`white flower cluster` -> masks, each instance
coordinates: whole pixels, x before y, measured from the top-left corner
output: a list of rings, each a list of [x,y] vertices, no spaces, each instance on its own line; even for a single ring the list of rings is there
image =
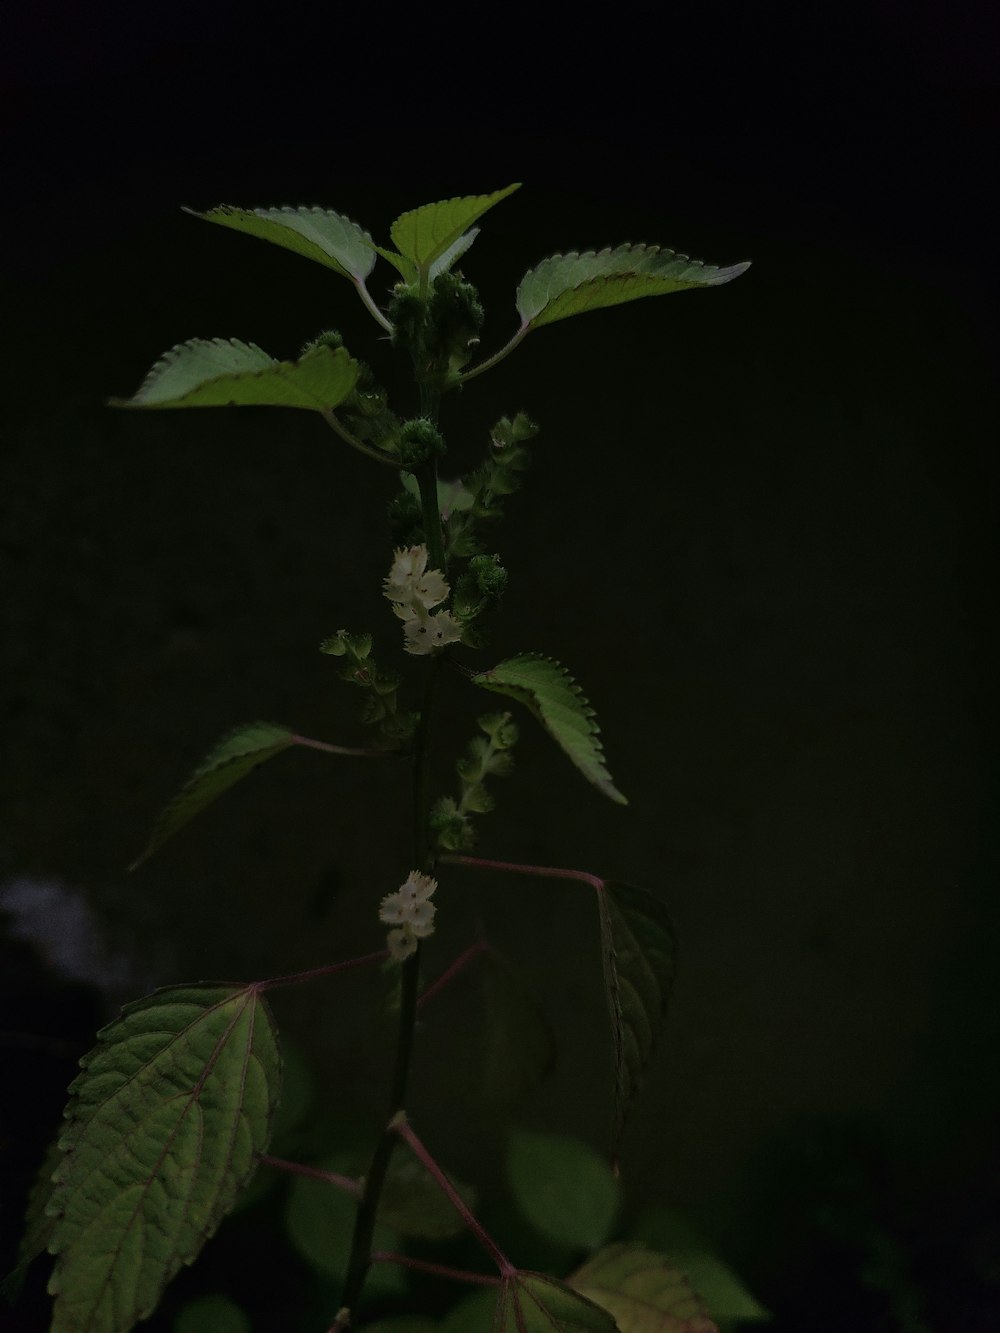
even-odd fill
[[[387,944],[392,957],[398,961],[404,960],[416,950],[418,940],[433,934],[433,922],[437,908],[429,901],[438,886],[436,880],[414,869],[398,891],[388,895],[382,901],[378,917],[382,922],[392,926],[387,935]]]
[[[438,605],[448,597],[450,589],[442,570],[427,569],[428,552],[426,546],[418,545],[407,549],[397,548],[388,577],[384,581],[385,596],[392,602],[394,612],[403,622],[406,652],[417,655],[429,653],[461,639],[461,627],[449,610],[432,612],[432,608]]]

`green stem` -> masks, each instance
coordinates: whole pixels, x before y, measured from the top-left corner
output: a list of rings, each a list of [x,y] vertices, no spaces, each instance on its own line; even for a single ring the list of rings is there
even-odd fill
[[[404,1106],[413,1050],[420,976],[420,944],[418,940],[416,951],[402,963],[400,1006],[395,1061],[386,1126],[376,1145],[366,1178],[364,1190],[357,1213],[342,1301],[342,1309],[354,1312],[372,1261],[372,1242],[379,1201],[397,1136],[389,1126]],[[416,867],[425,872],[434,868],[428,824],[429,805],[430,747],[436,689],[441,659],[435,656],[427,665],[424,696],[414,747],[413,825],[414,831],[413,857]]]

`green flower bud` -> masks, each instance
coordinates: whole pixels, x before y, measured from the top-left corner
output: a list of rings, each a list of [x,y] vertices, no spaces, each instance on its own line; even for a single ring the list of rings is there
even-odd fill
[[[304,344],[299,355],[303,356],[317,347],[323,346],[337,349],[344,346],[344,339],[338,330],[332,329],[323,332]]]
[[[433,424],[425,418],[417,418],[404,423],[400,429],[398,440],[398,454],[403,467],[408,471],[416,471],[431,459],[442,456],[447,451],[443,437]]]

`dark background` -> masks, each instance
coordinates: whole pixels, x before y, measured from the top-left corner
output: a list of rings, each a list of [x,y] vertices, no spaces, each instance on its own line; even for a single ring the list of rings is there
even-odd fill
[[[8,19],[2,54],[4,151],[2,585],[0,878],[7,901],[50,885],[41,925],[11,917],[4,956],[3,1235],[13,1244],[24,1190],[58,1115],[75,1057],[121,999],[168,980],[286,971],[372,948],[373,902],[406,871],[405,776],[293,754],[263,771],[132,878],[123,875],[156,810],[218,735],[257,716],[347,743],[359,736],[351,697],[314,645],[342,625],[393,630],[378,593],[387,562],[383,478],[304,413],[114,415],[103,399],[132,391],[159,352],[189,336],[242,336],[283,357],[331,323],[395,386],[399,370],[346,284],[290,254],[197,223],[178,205],[322,203],[385,235],[395,214],[422,201],[525,181],[490,217],[464,268],[485,295],[488,350],[513,329],[512,291],[524,269],[554,250],[646,239],[720,263],[755,261],[734,285],[600,313],[542,331],[455,402],[445,420],[459,470],[474,462],[497,415],[524,407],[542,424],[532,476],[497,544],[512,575],[492,651],[545,650],[571,665],[601,715],[611,769],[632,805],[607,807],[526,724],[517,772],[482,834],[483,854],[583,867],[655,888],[677,918],[682,964],[670,1027],[634,1121],[623,1164],[630,1208],[664,1202],[698,1220],[776,1314],[778,1329],[986,1331],[998,1322],[998,1203],[993,591],[996,216],[989,208],[998,118],[995,14],[883,1],[796,14],[774,5],[576,12],[327,10],[270,12],[37,5]],[[521,1121],[606,1142],[608,1100],[595,925],[573,892],[455,878],[441,889],[440,964],[482,923],[525,967],[554,1019],[562,1053],[554,1079],[519,1111]],[[314,1062],[339,1113],[378,1114],[384,1096],[375,982],[282,997],[278,1016]],[[468,994],[457,989],[425,1031],[415,1095],[424,1123],[472,1178],[495,1156],[497,1131],[463,1103]]]

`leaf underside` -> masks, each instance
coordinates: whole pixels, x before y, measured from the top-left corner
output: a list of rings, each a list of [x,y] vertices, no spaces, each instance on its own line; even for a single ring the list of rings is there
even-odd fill
[[[519,184],[512,184],[504,189],[485,195],[455,198],[426,205],[404,213],[392,224],[390,232],[391,238],[400,255],[423,273],[442,255],[488,210],[519,188]]]
[[[611,1025],[615,1090],[614,1141],[618,1142],[665,1019],[673,983],[676,942],[670,917],[661,902],[646,890],[618,882],[606,881],[598,895],[605,987]]]
[[[257,722],[239,727],[222,740],[206,757],[178,793],[163,810],[155,824],[147,847],[128,869],[133,870],[140,865],[209,804],[266,760],[295,744],[295,734],[286,728],[266,722]]]
[[[504,1281],[500,1291],[494,1321],[494,1333],[617,1333],[615,1321],[607,1311],[564,1284],[542,1274],[520,1271]]]
[[[112,406],[142,409],[243,406],[275,406],[325,412],[336,407],[353,391],[360,368],[345,349],[318,345],[296,361],[277,361],[259,347],[236,339],[192,339],[169,350],[152,368],[133,398],[109,400]]]
[[[515,698],[527,707],[550,733],[581,773],[607,797],[618,804],[627,804],[627,799],[617,790],[605,765],[602,745],[593,711],[569,672],[556,661],[536,654],[527,654],[503,661],[494,668],[473,677],[473,682],[483,688]]]
[[[194,216],[275,244],[325,266],[360,285],[372,270],[376,260],[375,244],[369,233],[349,219],[331,210],[315,207],[289,207],[245,209],[221,204],[205,212],[184,209]]]
[[[167,988],[125,1008],[120,1018],[103,1030],[73,1085],[60,1146],[64,1154],[48,1211],[56,1219],[49,1248],[58,1257],[49,1288],[55,1299],[51,1333],[125,1333],[152,1312],[169,1280],[195,1257],[224,1217],[255,1170],[258,1153],[266,1149],[280,1086],[280,1056],[270,1011],[256,988],[200,984]]]
[[[639,1245],[621,1243],[609,1246],[594,1255],[567,1280],[572,1287],[609,1312],[614,1318],[619,1333],[717,1333],[716,1325],[706,1314],[704,1304],[692,1289],[685,1275],[667,1259]]]
[[[570,316],[646,297],[695,288],[721,285],[744,273],[750,264],[743,262],[723,269],[658,246],[623,245],[598,252],[572,253],[550,257],[525,274],[517,290],[516,305],[524,329],[537,328]]]

